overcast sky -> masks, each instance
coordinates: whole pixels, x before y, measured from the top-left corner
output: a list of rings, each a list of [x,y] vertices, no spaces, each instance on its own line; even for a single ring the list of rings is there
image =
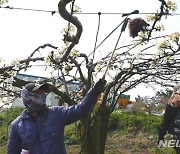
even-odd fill
[[[1,31],[0,39],[1,43],[0,50],[2,59],[22,58],[26,57],[35,49],[39,46],[45,43],[51,43],[56,46],[63,46],[63,40],[62,42],[63,35],[61,31],[67,24],[67,22],[61,18],[58,13],[52,16],[51,13],[38,12],[4,9],[0,9]],[[136,9],[140,11],[140,13],[148,13],[155,12],[159,7],[160,2],[157,0],[127,0],[123,1],[119,0],[113,0],[109,1],[105,0],[76,0],[76,4],[81,8],[82,12],[95,13],[99,12],[106,13],[118,13],[131,12]],[[96,30],[97,30],[98,15],[94,15],[80,14],[81,15],[76,15],[82,23],[83,27],[83,33],[77,48],[85,52],[91,52],[94,46]],[[3,6],[9,5],[10,7],[21,8],[25,8],[57,11],[58,0],[9,0],[9,3]],[[106,15],[102,14],[101,17],[101,23],[99,35],[98,40],[100,41],[124,19],[119,15]],[[175,24],[167,29],[172,29],[180,27],[180,22],[177,22],[177,18],[180,18],[180,16],[171,17]],[[107,42],[108,46],[104,45],[105,49],[112,50],[112,48]],[[111,43],[113,46],[115,45]]]
[[[7,62],[9,62],[13,59],[23,59],[28,57],[37,47],[46,43],[50,43],[55,46],[61,47],[63,44],[63,35],[60,31],[68,24],[65,20],[61,18],[59,14],[57,13],[52,16],[50,12],[45,12],[27,11],[11,9],[6,9],[0,8],[0,18],[1,22],[0,27],[0,57]],[[125,13],[131,12],[138,9],[140,13],[149,13],[156,12],[157,9],[159,9],[160,4],[159,0],[110,0],[76,0],[76,4],[80,7],[83,13],[96,13],[100,12],[105,13]],[[96,33],[97,29],[98,19],[98,14],[78,14],[76,15],[81,22],[83,26],[83,33],[79,43],[76,47],[78,49],[82,52],[89,53],[93,50],[94,46]],[[42,10],[57,11],[58,9],[57,7],[59,0],[9,0],[9,3],[2,6],[8,6],[18,8],[37,9]],[[98,42],[102,41],[123,19],[120,14],[119,15],[115,14],[102,14],[101,17],[100,29],[99,33]],[[164,34],[169,34],[172,32],[176,32],[180,31],[180,15],[168,17],[168,19],[164,21],[166,30]],[[111,41],[116,38],[120,30],[104,43],[99,50],[102,54],[107,51],[112,51],[115,44]],[[124,45],[132,41],[127,31],[125,31],[123,39],[119,42]],[[134,15],[134,17],[139,16],[145,19],[146,15]],[[179,8],[180,0],[174,0]],[[39,69],[38,72],[39,74],[43,74],[44,70]],[[37,75],[37,70],[33,70],[32,73]],[[176,13],[180,13],[179,9],[178,9]],[[42,50],[41,55],[45,54]]]

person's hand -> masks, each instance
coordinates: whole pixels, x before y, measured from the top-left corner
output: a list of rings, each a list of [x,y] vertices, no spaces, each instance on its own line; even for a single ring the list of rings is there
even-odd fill
[[[95,84],[93,88],[97,94],[98,95],[102,93],[106,84],[106,81],[103,77],[102,79],[98,79],[100,80]]]

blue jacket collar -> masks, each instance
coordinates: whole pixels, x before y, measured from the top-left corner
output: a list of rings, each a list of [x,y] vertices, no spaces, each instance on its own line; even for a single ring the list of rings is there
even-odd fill
[[[27,110],[25,110],[21,113],[20,118],[24,120],[29,120],[33,118],[32,114],[27,112]],[[43,109],[43,110],[38,112],[37,115],[37,117],[40,117],[45,116],[48,111],[48,108],[47,108]]]

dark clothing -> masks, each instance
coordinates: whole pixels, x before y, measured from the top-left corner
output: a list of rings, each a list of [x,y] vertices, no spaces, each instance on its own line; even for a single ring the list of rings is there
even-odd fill
[[[31,154],[66,154],[66,152],[64,142],[64,126],[72,123],[87,115],[88,115],[89,112],[92,106],[96,103],[98,95],[95,90],[90,90],[81,102],[81,103],[68,107],[59,106],[47,108],[37,114],[36,118],[33,117],[25,111],[17,118],[13,121],[11,125],[10,136],[8,142],[8,154],[20,154],[22,149],[23,148],[27,149]]]
[[[175,118],[178,112],[180,112],[180,107],[174,107],[170,105],[167,104],[165,112],[161,126],[159,132],[159,139],[163,139],[165,134],[168,132],[170,134],[174,134],[174,130],[175,124],[174,125]]]
[[[163,140],[164,139],[164,135],[168,132],[168,133],[173,135],[174,140],[180,140],[180,107],[174,107],[170,105],[167,104],[167,105],[163,119],[159,132],[159,140]],[[178,147],[174,147],[174,150],[175,148],[177,154],[180,154],[180,148]]]

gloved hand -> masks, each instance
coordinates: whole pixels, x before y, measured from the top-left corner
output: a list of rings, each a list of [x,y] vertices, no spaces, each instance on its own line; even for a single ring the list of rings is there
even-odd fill
[[[106,84],[106,80],[103,78],[102,79],[98,79],[100,80],[95,84],[93,88],[97,95],[100,95],[103,91]]]

